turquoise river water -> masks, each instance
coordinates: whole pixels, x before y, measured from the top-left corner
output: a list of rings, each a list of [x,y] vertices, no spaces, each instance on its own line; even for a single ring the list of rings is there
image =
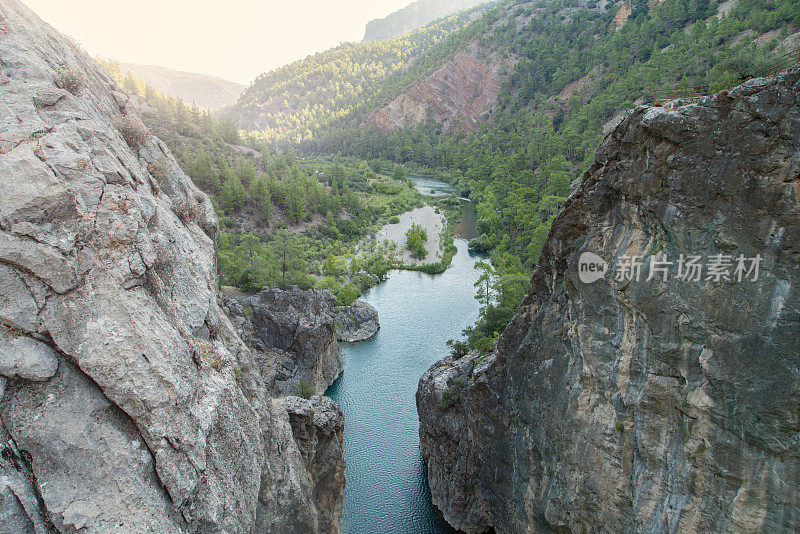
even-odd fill
[[[458,251],[448,269],[442,274],[434,276],[408,271],[391,271],[389,280],[371,289],[361,298],[377,308],[382,328],[373,338],[364,342],[343,346],[344,372],[326,393],[343,408],[345,415],[344,443],[346,483],[341,534],[404,534],[453,533],[431,503],[424,462],[420,456],[415,394],[420,376],[436,361],[447,354],[447,339],[460,337],[461,331],[478,319],[478,306],[473,285],[479,275],[473,266],[479,257],[468,252],[466,239],[474,232],[470,224],[461,224],[458,230],[462,235],[454,240]],[[471,206],[465,205],[466,221],[472,221]]]

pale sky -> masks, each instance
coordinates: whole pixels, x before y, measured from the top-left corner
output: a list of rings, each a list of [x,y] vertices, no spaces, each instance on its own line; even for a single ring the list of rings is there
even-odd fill
[[[91,54],[124,62],[160,65],[178,70],[215,75],[248,85],[258,74],[344,42],[361,40],[367,22],[410,4],[412,0],[218,0],[141,0],[135,1],[103,0],[22,0],[41,17],[59,30],[78,40]]]

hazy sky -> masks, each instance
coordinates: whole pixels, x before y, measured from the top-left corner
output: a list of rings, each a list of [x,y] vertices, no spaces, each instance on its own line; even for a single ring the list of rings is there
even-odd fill
[[[127,62],[160,65],[180,70],[210,74],[247,84],[260,73],[346,41],[357,41],[362,38],[366,22],[374,18],[380,18],[395,10],[410,4],[412,0],[218,0],[213,2],[200,0],[23,0],[36,13],[59,30],[77,39],[91,54]]]

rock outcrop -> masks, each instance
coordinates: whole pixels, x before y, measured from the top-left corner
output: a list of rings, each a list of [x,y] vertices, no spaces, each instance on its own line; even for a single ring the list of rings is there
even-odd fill
[[[246,348],[218,303],[215,244],[219,229],[210,200],[182,172],[163,143],[146,132],[137,117],[137,103],[114,84],[100,66],[16,0],[0,3],[0,390],[0,532],[159,532],[278,533],[335,532],[342,492],[340,475],[321,486],[307,461],[317,455],[336,456],[335,440],[317,439],[320,451],[310,451],[305,435],[296,436],[284,403],[271,397],[263,356]],[[334,437],[341,431],[341,414],[332,406],[311,404],[322,415],[320,431]],[[321,487],[331,490],[330,496],[318,495]]]
[[[369,304],[363,301],[357,301],[349,306],[340,306],[335,309],[334,316],[338,340],[352,343],[366,340],[374,336],[380,328],[379,318],[377,310]]]
[[[265,370],[268,375],[274,377],[274,390],[279,395],[301,394],[306,391],[321,394],[336,380],[342,371],[342,356],[336,340],[351,342],[363,341],[373,336],[380,327],[377,309],[362,301],[357,301],[349,306],[337,306],[333,294],[327,290],[304,290],[292,285],[289,289],[267,288],[250,297],[227,298],[225,304],[240,335],[247,345],[264,354],[270,355],[267,359],[275,362],[274,368]]]
[[[800,523],[798,448],[800,276],[800,67],[774,80],[757,79],[691,105],[663,108],[637,107],[601,144],[595,161],[555,222],[534,272],[529,293],[492,354],[439,361],[421,379],[417,399],[421,423],[420,439],[434,501],[450,523],[466,532],[530,533],[537,532],[793,532]],[[597,281],[585,284],[579,274],[579,257],[591,251],[610,265]],[[758,276],[736,274],[739,256],[761,259]],[[635,255],[642,260],[640,279],[621,269]],[[686,265],[695,254],[703,268],[698,280]]]
[[[487,50],[476,41],[464,50],[458,52],[441,67],[421,82],[402,93],[384,107],[378,110],[366,121],[367,125],[376,127],[386,132],[407,127],[413,127],[426,121],[430,115],[436,123],[442,125],[442,133],[453,130],[472,132],[487,119],[488,114],[496,103],[503,79],[502,72],[513,65],[513,60],[507,58],[501,59],[494,53]]]
[[[285,409],[289,415],[290,422],[295,440],[300,450],[304,463],[312,474],[314,483],[313,497],[319,512],[319,529],[324,532],[335,532],[338,528],[338,522],[341,515],[343,502],[341,490],[345,483],[344,474],[345,463],[342,454],[344,417],[342,411],[330,398],[315,396],[308,400],[292,396],[282,399]]]
[[[306,290],[294,286],[288,289],[266,288],[254,296],[238,299],[229,299],[226,303],[243,338],[257,350],[274,355],[275,363],[275,391],[280,395],[294,394],[309,388],[320,395],[333,383],[342,371],[342,356],[337,341],[334,316],[336,301],[330,291]]]

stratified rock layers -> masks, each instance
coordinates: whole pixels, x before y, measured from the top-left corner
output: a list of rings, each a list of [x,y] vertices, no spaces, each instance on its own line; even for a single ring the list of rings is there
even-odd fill
[[[442,66],[422,81],[401,94],[384,107],[378,110],[366,121],[367,125],[376,127],[385,132],[420,125],[430,116],[442,127],[442,132],[455,131],[472,132],[485,121],[496,103],[503,80],[502,72],[514,63],[510,58],[502,59],[475,42],[464,50],[458,52]]]
[[[215,243],[219,228],[209,199],[192,184],[161,141],[136,128],[137,102],[115,86],[105,72],[91,59],[16,0],[4,0],[0,6],[0,398],[0,532],[225,532],[337,532],[343,478],[334,462],[323,486],[306,461],[314,456],[341,457],[341,413],[333,406],[308,401],[320,415],[319,450],[310,455],[308,441],[296,436],[291,419],[282,400],[273,400],[261,357],[244,346],[218,304]]]
[[[533,275],[531,290],[491,356],[441,360],[422,377],[417,397],[422,453],[426,460],[433,499],[450,523],[467,532],[531,533],[536,532],[793,532],[798,524],[798,442],[800,295],[800,67],[774,80],[757,79],[694,105],[636,109],[605,139],[583,181],[555,221]],[[642,256],[642,277],[637,281],[616,281],[616,271],[589,285],[578,278],[578,258],[587,250],[615,265],[626,256]],[[705,268],[699,281],[679,279],[677,263],[670,266],[667,280],[658,270],[649,281],[650,267],[660,260],[678,261],[699,254]],[[738,281],[734,272],[739,257],[761,257],[760,274]],[[730,279],[716,281],[708,265],[731,256]]]

